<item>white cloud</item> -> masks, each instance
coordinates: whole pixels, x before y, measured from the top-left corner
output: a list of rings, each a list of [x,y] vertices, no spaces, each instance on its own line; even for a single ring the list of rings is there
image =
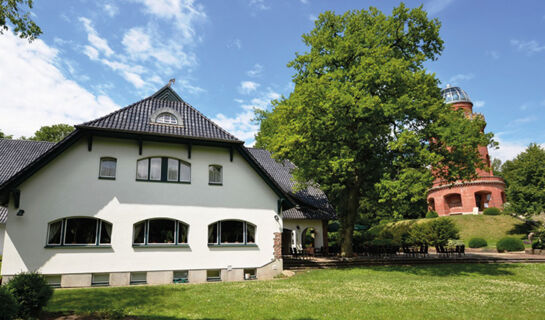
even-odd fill
[[[501,57],[500,56],[499,52],[498,52],[494,50],[490,50],[485,52],[485,55],[490,56],[493,60],[497,60]]]
[[[527,117],[515,119],[508,123],[508,126],[517,126],[523,124],[532,122],[537,120],[537,118],[536,117],[532,115]]]
[[[311,22],[315,22],[318,18],[316,15],[312,14],[311,13],[308,17]]]
[[[485,101],[481,100],[477,100],[474,102],[474,106],[477,108],[481,108],[485,106]]]
[[[270,9],[270,6],[266,5],[265,0],[250,0],[249,4],[250,6],[251,7],[260,10],[266,10]]]
[[[234,48],[241,49],[242,47],[242,43],[240,39],[236,38],[229,43],[227,45],[228,48]]]
[[[263,71],[263,66],[257,63],[252,67],[253,68],[249,70],[245,73],[250,77],[256,77],[260,76]]]
[[[301,0],[299,1],[303,4],[308,4],[309,2],[309,0]]]
[[[136,2],[143,4],[146,8],[145,12],[160,18],[163,19],[173,20],[175,22],[175,26],[182,32],[183,38],[178,40],[186,40],[183,42],[193,42],[195,34],[194,24],[195,22],[204,20],[206,16],[204,9],[201,5],[195,5],[193,0],[133,0]]]
[[[78,21],[82,22],[86,31],[88,36],[88,40],[94,48],[103,53],[107,56],[111,56],[114,52],[110,47],[106,39],[100,37],[94,28],[91,21],[87,18],[81,16]]]
[[[453,0],[431,0],[426,3],[424,7],[428,14],[433,16],[439,13],[445,9],[452,3],[453,3]]]
[[[119,8],[115,5],[112,3],[107,3],[103,6],[103,10],[111,17],[113,17],[117,15],[119,11]]]
[[[43,40],[38,39],[30,43],[17,37],[10,32],[5,32],[0,38],[0,81],[0,99],[1,103],[0,108],[0,127],[3,132],[17,136],[29,136],[42,126],[61,123],[76,124],[107,114],[117,108],[114,102],[108,97],[104,95],[94,95],[73,81],[66,78],[58,67],[60,58],[58,49],[48,46]]]
[[[533,40],[530,41],[512,40],[510,42],[512,46],[514,46],[518,50],[523,52],[527,54],[527,55],[531,55],[542,51],[545,50],[545,45],[540,45],[537,41]]]
[[[449,83],[455,85],[459,84],[462,82],[470,80],[474,78],[474,74],[472,73],[468,73],[470,74],[457,74],[453,76],[449,79]]]
[[[93,47],[86,45],[84,47],[83,53],[89,57],[89,59],[94,60],[98,60],[99,54],[98,50],[97,50]]]
[[[252,81],[242,81],[240,84],[239,89],[238,89],[241,94],[249,94],[257,90],[257,88],[261,85],[257,83]]]
[[[254,110],[259,109],[264,110],[268,108],[271,100],[279,99],[282,96],[268,87],[267,91],[259,93],[255,98],[251,99],[247,104],[245,100],[239,99],[234,100],[241,105],[242,112],[238,113],[233,117],[229,117],[221,113],[217,114],[212,120],[238,138],[245,141],[247,146],[253,146],[255,143],[255,136],[260,128],[258,124],[255,120],[254,122],[255,116]]]
[[[499,144],[499,149],[490,149],[489,151],[491,158],[498,158],[503,162],[514,159],[517,155],[526,150],[529,143],[525,143],[518,141],[504,141],[496,137]],[[543,147],[545,147],[545,143],[539,144]]]

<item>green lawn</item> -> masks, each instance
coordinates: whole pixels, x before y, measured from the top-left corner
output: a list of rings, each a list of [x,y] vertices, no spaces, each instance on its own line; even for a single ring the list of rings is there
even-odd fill
[[[166,320],[183,319],[536,319],[545,317],[545,264],[491,264],[483,265],[471,264],[459,265],[415,266],[393,266],[335,270],[316,270],[299,274],[289,279],[243,282],[110,288],[68,289],[57,289],[47,311],[74,311],[78,313],[101,310],[123,310],[127,314],[146,319]]]
[[[508,215],[489,216],[483,215],[462,215],[460,216],[451,216],[451,218],[460,230],[460,237],[467,245],[470,239],[474,237],[481,237],[487,240],[488,246],[495,248],[497,241],[504,237],[509,236],[517,237],[523,239],[527,239],[527,234],[531,231],[527,225],[520,220]]]

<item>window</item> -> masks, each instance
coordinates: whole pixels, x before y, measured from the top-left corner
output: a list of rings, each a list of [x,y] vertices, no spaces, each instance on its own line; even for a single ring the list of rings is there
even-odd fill
[[[221,185],[222,183],[222,166],[216,165],[210,165],[209,168],[209,184],[216,185]]]
[[[61,275],[45,275],[45,279],[48,285],[49,285],[54,288],[60,288],[61,286]]]
[[[177,118],[172,114],[167,112],[163,113],[162,113],[157,116],[156,121],[157,123],[168,124],[177,124],[178,122]]]
[[[257,279],[256,274],[256,269],[254,268],[250,269],[244,269],[243,272],[244,276],[244,280],[253,280]]]
[[[130,284],[133,285],[142,284],[146,284],[147,282],[147,273],[145,272],[131,272],[130,275]]]
[[[256,229],[255,225],[249,223],[244,221],[232,220],[224,220],[209,225],[208,230],[208,241],[209,245],[221,245],[226,244],[247,245],[251,245],[255,244],[255,235]]]
[[[111,242],[112,224],[102,220],[94,218],[89,218],[80,217],[76,218],[66,218],[49,223],[48,227],[47,246],[64,246],[81,245],[92,246],[109,245]]]
[[[187,244],[188,236],[188,225],[180,221],[169,219],[150,219],[135,224],[133,234],[133,246],[160,245],[183,245]]]
[[[191,180],[191,167],[189,163],[177,159],[165,157],[151,157],[153,158],[140,159],[137,163],[137,168],[136,179],[138,180],[170,182],[180,182],[189,183]]]
[[[93,275],[92,273],[92,278],[91,285],[94,286],[108,286],[109,284],[109,274],[107,273],[94,273]]]
[[[186,270],[181,270],[177,271],[174,271],[173,274],[173,282],[176,283],[188,283],[188,271]]]
[[[102,158],[100,159],[99,178],[110,179],[115,179],[116,175],[116,159],[114,158]]]
[[[221,270],[217,269],[213,270],[207,270],[207,281],[212,282],[217,281],[221,281]]]

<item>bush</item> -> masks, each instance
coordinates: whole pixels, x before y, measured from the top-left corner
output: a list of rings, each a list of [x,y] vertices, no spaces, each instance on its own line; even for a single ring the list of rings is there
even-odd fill
[[[438,213],[437,212],[432,210],[433,211],[429,211],[427,212],[425,217],[428,218],[435,218],[439,217]]]
[[[486,208],[483,212],[484,215],[499,215],[501,214],[501,210],[499,208],[491,207],[490,208]]]
[[[43,308],[47,304],[53,293],[53,289],[48,285],[44,276],[38,273],[32,272],[28,273],[20,273],[8,282],[7,286],[9,290],[13,295],[19,305],[19,309],[17,315],[22,318],[37,317]]]
[[[468,244],[469,246],[469,248],[479,248],[486,247],[487,245],[487,241],[483,238],[475,237],[477,238],[472,238],[470,239]]]
[[[442,246],[447,245],[448,241],[454,239],[459,239],[459,230],[451,219],[447,218],[442,218],[438,219],[435,219],[429,222],[430,226],[430,236],[431,234],[430,244],[436,246]]]
[[[0,320],[11,320],[15,318],[18,309],[18,305],[16,300],[7,288],[6,286],[0,286],[0,310],[2,311],[0,314]]]
[[[516,238],[512,237],[504,237],[498,241],[497,246],[496,244],[497,250],[498,252],[511,251],[523,251],[525,248],[523,243],[521,239]]]
[[[404,244],[419,245],[429,245],[432,237],[431,233],[430,224],[428,221],[423,223],[417,223],[413,225],[409,231],[408,235],[407,240]]]

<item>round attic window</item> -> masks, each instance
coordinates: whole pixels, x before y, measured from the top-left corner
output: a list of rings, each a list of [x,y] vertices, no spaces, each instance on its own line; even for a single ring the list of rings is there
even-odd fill
[[[177,117],[172,114],[167,112],[159,114],[156,118],[156,122],[158,123],[167,124],[177,124],[178,122]]]

